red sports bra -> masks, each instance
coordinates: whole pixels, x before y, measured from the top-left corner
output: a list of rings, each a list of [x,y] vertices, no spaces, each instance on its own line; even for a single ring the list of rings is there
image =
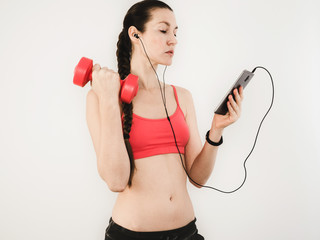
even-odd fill
[[[131,145],[133,153],[134,159],[138,159],[147,157],[155,155],[171,153],[178,153],[173,134],[170,124],[167,118],[157,119],[150,119],[141,117],[133,113],[132,125],[130,135],[129,141]],[[179,105],[177,94],[175,87],[171,85],[173,87],[175,98],[177,103],[177,107],[175,112],[170,117],[170,118],[175,134],[180,153],[184,154],[186,145],[189,139],[189,129],[184,117],[184,115]]]

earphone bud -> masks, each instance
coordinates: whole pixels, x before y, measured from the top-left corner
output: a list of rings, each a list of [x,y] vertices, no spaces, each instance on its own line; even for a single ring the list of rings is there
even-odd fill
[[[135,38],[139,39],[139,35],[135,33],[134,36]]]

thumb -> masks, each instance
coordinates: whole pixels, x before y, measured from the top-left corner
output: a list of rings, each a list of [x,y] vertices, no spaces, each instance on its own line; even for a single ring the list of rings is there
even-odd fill
[[[99,70],[101,69],[101,66],[98,64],[94,64],[93,68],[92,66],[92,71]]]

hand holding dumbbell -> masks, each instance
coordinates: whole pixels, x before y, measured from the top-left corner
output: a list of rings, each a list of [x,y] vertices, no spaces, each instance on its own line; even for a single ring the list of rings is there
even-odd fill
[[[98,85],[96,88],[98,92],[97,95],[104,94],[101,92],[106,92],[118,87],[117,86],[113,80],[118,78],[120,81],[120,97],[122,102],[130,103],[137,93],[138,89],[138,77],[130,73],[125,80],[121,80],[120,79],[118,74],[111,70],[105,67],[101,69],[99,64],[95,64],[93,68],[93,60],[83,57],[81,59],[75,68],[74,73],[73,84],[83,87],[87,84],[87,82],[93,80],[92,75],[94,70],[95,74],[94,75],[94,80],[97,80]],[[106,83],[105,78],[111,79]],[[106,86],[109,84],[115,84],[114,86]]]

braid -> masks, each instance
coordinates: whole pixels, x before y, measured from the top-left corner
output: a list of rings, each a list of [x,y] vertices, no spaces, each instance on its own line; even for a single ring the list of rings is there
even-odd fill
[[[128,11],[124,19],[123,24],[123,29],[119,36],[117,44],[117,49],[116,53],[118,62],[118,72],[121,79],[125,79],[129,74],[131,70],[131,66],[130,66],[132,50],[132,44],[130,38],[128,34],[128,30],[131,26],[135,26],[137,30],[141,32],[141,33],[145,32],[145,25],[152,17],[151,11],[158,8],[167,9],[172,10],[168,5],[161,1],[157,0],[143,0],[133,5]],[[130,162],[130,176],[128,182],[129,188],[131,185],[134,172],[135,168],[135,164],[131,147],[129,140],[132,122],[133,107],[132,103],[128,104],[123,102],[122,106],[124,115],[123,124],[123,134],[127,151],[129,156]]]
[[[118,72],[121,79],[125,79],[129,75],[130,71],[131,49],[131,42],[128,35],[126,30],[124,28],[120,34],[119,33],[119,38],[117,44],[117,49],[116,53],[118,62]],[[130,175],[128,183],[129,187],[131,186],[134,172],[135,166],[131,145],[129,141],[132,123],[133,103],[127,103],[123,102],[122,105],[124,115],[123,126],[123,134],[127,151],[129,156],[130,162]]]
[[[130,72],[131,49],[132,46],[127,31],[129,29],[123,29],[121,33],[119,34],[119,38],[117,44],[117,49],[116,53],[118,62],[118,72],[120,76],[121,79],[125,79]]]

